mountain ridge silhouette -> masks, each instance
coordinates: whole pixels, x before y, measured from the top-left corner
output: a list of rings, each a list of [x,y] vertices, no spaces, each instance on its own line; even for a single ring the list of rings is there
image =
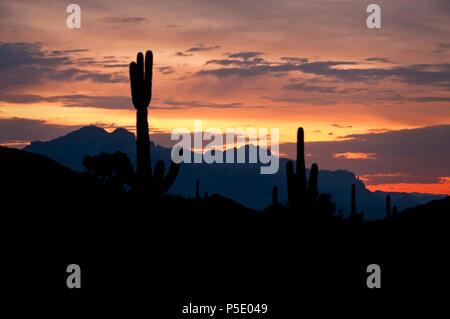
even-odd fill
[[[261,164],[194,164],[184,163],[175,182],[168,193],[189,197],[195,196],[195,183],[198,178],[201,182],[201,194],[208,192],[209,194],[218,193],[252,209],[262,210],[270,205],[273,184],[279,187],[279,199],[282,203],[287,201],[287,191],[285,183],[285,166],[288,159],[280,158],[279,169],[278,173],[271,175],[259,175],[259,168]],[[110,133],[102,128],[92,125],[80,129],[46,142],[34,141],[22,150],[44,155],[65,166],[75,171],[83,171],[82,160],[87,156],[99,155],[103,151],[110,154],[120,150],[128,155],[135,168],[136,166],[136,144],[135,135],[123,128],[119,128]],[[367,189],[362,181],[356,178],[354,173],[344,170],[329,171],[321,169],[319,173],[320,191],[332,194],[337,207],[346,217],[350,212],[351,184],[355,183],[358,200],[357,209],[365,211],[367,219],[372,220],[384,217],[385,195],[390,194],[393,204],[401,210],[423,204],[432,200],[444,198],[444,195],[386,192],[377,191],[373,193]],[[170,161],[170,149],[156,144],[151,141],[152,165],[161,159],[168,165]],[[249,149],[255,145],[246,145],[246,155]],[[261,194],[267,194],[263,199]]]

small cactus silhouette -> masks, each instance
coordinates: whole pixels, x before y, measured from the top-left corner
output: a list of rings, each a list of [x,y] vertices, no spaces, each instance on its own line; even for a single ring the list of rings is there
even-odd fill
[[[304,133],[303,128],[299,127],[297,133],[297,151],[296,170],[294,174],[294,166],[291,160],[286,165],[287,182],[288,192],[288,201],[290,208],[302,211],[306,211],[312,206],[316,199],[318,194],[317,188],[318,182],[318,166],[316,163],[312,164],[310,172],[309,184],[307,188],[304,153]]]
[[[351,215],[356,215],[356,189],[355,184],[352,184],[351,193]]]
[[[362,211],[358,214],[356,210],[356,186],[353,182],[351,189],[351,212],[350,217],[349,215],[350,220],[357,221],[363,221],[364,217],[364,211]]]
[[[391,200],[390,195],[387,195],[386,198],[386,218],[390,218],[391,216]]]
[[[196,198],[197,200],[200,199],[200,182],[197,178],[196,183]]]
[[[137,150],[137,166],[138,188],[140,191],[150,189],[152,195],[159,196],[166,192],[173,184],[179,171],[180,165],[173,162],[170,167],[166,176],[164,176],[165,167],[164,162],[158,161],[155,166],[153,174],[152,175],[151,160],[150,143],[148,121],[148,113],[147,109],[150,103],[152,95],[152,79],[153,55],[151,51],[147,51],[145,57],[145,66],[144,63],[144,55],[139,51],[136,62],[131,62],[129,68],[132,98],[133,104],[137,111],[137,136],[136,140]],[[182,154],[182,150],[180,150],[179,154]]]
[[[278,186],[274,185],[272,191],[272,206],[274,207],[278,206]]]

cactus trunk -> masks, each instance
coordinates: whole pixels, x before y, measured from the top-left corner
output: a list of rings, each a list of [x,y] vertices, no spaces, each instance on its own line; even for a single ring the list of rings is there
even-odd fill
[[[148,127],[148,113],[147,109],[137,109],[137,136],[136,140],[137,152],[137,173],[139,177],[147,179],[152,177],[151,166],[151,162],[150,143]]]

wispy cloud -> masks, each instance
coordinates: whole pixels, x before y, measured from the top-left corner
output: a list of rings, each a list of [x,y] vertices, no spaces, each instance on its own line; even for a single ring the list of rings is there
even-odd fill
[[[46,120],[37,120],[13,117],[15,118],[0,118],[0,144],[18,144],[23,146],[30,141],[39,140],[48,140],[68,133],[81,127],[80,126],[62,125],[48,123]]]
[[[104,18],[104,21],[111,23],[122,23],[126,24],[135,23],[140,23],[145,21],[148,19],[145,17],[106,17],[108,18]]]
[[[205,51],[209,51],[221,48],[221,46],[220,45],[210,46],[208,47],[201,43],[199,43],[196,47],[192,47],[186,50],[185,52],[196,52]]]
[[[199,43],[197,46],[193,47],[190,48],[184,51],[180,51],[175,53],[176,56],[180,56],[184,57],[191,56],[196,52],[209,51],[215,50],[221,48],[221,46],[220,45],[210,46],[206,46],[202,43]]]
[[[366,61],[373,62],[392,63],[395,63],[388,58],[374,57],[370,57],[372,58],[367,58]]]
[[[161,73],[166,75],[170,74],[175,73],[175,70],[170,66],[165,66],[163,67],[159,67],[157,68],[160,73],[161,71]]]

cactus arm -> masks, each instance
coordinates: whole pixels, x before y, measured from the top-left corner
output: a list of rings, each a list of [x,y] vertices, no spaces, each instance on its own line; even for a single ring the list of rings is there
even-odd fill
[[[172,186],[175,181],[179,171],[181,164],[179,164],[172,162],[169,168],[168,172],[166,176],[162,182],[162,188],[164,194],[171,186]]]
[[[152,95],[152,88],[153,68],[153,55],[152,51],[148,51],[146,52],[145,63],[145,76],[144,78],[145,84],[146,89],[147,87],[146,102],[148,106],[150,102]]]
[[[163,161],[159,160],[156,164],[154,168],[153,181],[152,179],[153,184],[157,185],[161,185],[164,178],[165,165]]]
[[[305,169],[304,148],[304,132],[303,128],[299,127],[297,133],[297,151],[296,170],[296,174],[298,178],[299,187],[299,191],[303,194],[307,193],[306,192],[306,173]]]

